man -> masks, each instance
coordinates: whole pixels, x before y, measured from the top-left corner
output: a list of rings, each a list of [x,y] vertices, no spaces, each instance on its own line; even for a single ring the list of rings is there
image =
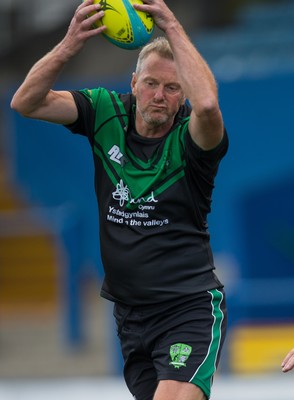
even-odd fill
[[[293,369],[294,367],[294,347],[293,349],[289,351],[289,352],[284,359],[281,366],[283,372],[287,372]]]
[[[163,0],[145,0],[143,5],[134,5],[135,9],[150,13],[167,38],[158,38],[142,49],[131,82],[132,94],[118,94],[102,88],[77,91],[55,91],[51,89],[66,63],[81,50],[87,39],[103,32],[104,27],[92,29],[93,23],[103,16],[103,10],[91,0],[87,0],[77,8],[65,38],[51,51],[35,64],[13,98],[11,107],[25,116],[65,125],[73,132],[87,136],[93,150],[95,166],[95,185],[99,209],[101,253],[105,274],[101,295],[115,303],[114,310],[124,361],[124,376],[131,393],[138,400],[202,400],[210,397],[212,381],[219,359],[226,332],[226,310],[223,286],[215,275],[207,225],[207,215],[210,211],[211,196],[219,163],[227,150],[228,141],[219,107],[216,83],[210,69],[188,38],[182,27]]]

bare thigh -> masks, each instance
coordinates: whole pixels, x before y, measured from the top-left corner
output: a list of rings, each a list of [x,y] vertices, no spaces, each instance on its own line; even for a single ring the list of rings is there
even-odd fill
[[[160,381],[156,390],[153,400],[206,400],[206,397],[200,388],[195,385],[191,383],[186,382],[182,382],[171,380],[164,380]]]

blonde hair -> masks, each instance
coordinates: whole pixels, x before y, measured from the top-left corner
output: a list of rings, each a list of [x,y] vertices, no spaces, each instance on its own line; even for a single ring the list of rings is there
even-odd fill
[[[136,68],[136,74],[139,74],[142,70],[143,64],[145,60],[151,53],[155,53],[162,57],[170,60],[174,60],[173,54],[172,50],[168,41],[165,37],[157,37],[151,42],[144,46],[141,50],[138,57]]]

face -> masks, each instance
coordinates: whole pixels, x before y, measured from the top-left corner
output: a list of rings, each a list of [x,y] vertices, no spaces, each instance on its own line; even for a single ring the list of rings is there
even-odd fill
[[[151,129],[160,127],[169,129],[180,106],[184,103],[185,99],[177,77],[174,61],[160,57],[157,53],[152,53],[144,60],[141,71],[137,74],[134,72],[131,85],[132,87],[132,93],[136,96],[137,110],[137,121],[140,125],[140,122]]]

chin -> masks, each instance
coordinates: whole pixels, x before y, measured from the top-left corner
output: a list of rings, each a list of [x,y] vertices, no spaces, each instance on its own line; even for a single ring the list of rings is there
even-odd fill
[[[157,116],[152,115],[148,114],[150,115],[145,115],[145,118],[144,118],[147,123],[154,126],[159,126],[163,125],[167,123],[169,119],[168,116],[165,115]]]

